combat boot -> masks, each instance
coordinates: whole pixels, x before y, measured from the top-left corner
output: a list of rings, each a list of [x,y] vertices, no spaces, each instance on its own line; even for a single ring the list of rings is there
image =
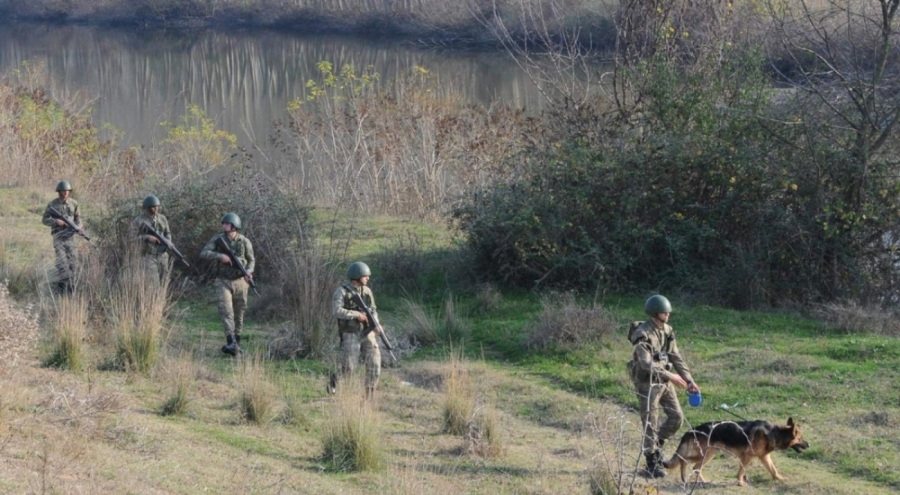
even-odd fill
[[[237,345],[234,337],[231,333],[226,336],[226,344],[221,349],[222,353],[228,354],[232,356],[236,356],[238,351]]]
[[[335,395],[338,380],[337,373],[331,373],[328,383],[326,385],[326,392],[331,395]]]
[[[646,472],[648,477],[653,478],[661,478],[666,476],[666,471],[662,465],[661,452],[657,451],[652,453],[646,453],[645,455],[647,466]]]

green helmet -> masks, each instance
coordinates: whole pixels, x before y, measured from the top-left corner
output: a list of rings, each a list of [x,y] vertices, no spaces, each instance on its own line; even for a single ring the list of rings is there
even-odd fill
[[[70,191],[73,189],[70,183],[66,181],[61,181],[57,184],[56,189],[57,192],[64,191]]]
[[[142,207],[145,209],[148,209],[155,206],[160,206],[161,204],[160,200],[154,195],[150,195],[143,199]]]
[[[371,276],[371,271],[369,267],[365,263],[357,261],[349,265],[347,273],[347,278],[351,280],[358,280],[365,276]]]
[[[651,316],[661,313],[672,313],[672,307],[668,299],[661,295],[652,295],[645,303],[645,313]]]
[[[221,223],[228,223],[232,225],[236,230],[242,230],[242,225],[241,221],[239,217],[236,213],[231,212],[224,215],[221,220]]]

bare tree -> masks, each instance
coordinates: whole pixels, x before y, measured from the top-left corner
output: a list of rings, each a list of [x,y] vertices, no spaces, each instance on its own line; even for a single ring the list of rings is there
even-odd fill
[[[822,269],[832,273],[831,292],[838,295],[844,282],[859,275],[850,274],[841,253],[850,247],[864,254],[866,275],[880,274],[879,293],[896,277],[895,241],[900,238],[900,227],[896,220],[897,198],[896,124],[900,115],[900,53],[896,28],[899,0],[841,0],[785,2],[771,0],[767,2],[771,23],[767,37],[770,61],[776,73],[789,89],[782,121],[803,131],[792,141],[797,156],[803,156],[810,164],[806,167],[808,195],[815,197],[824,240],[820,255]]]

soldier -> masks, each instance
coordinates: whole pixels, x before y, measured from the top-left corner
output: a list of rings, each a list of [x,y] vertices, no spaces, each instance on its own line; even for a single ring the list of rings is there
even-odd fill
[[[643,438],[642,449],[646,459],[648,476],[658,478],[667,475],[662,463],[660,449],[665,441],[679,430],[684,420],[674,385],[693,393],[700,393],[699,387],[694,383],[689,368],[679,352],[672,327],[667,324],[672,311],[671,303],[662,295],[654,295],[645,302],[645,313],[651,318],[636,326],[629,332],[629,339],[633,346],[633,358],[628,364],[629,375],[636,389],[642,422]],[[665,412],[666,421],[659,426],[659,407]]]
[[[368,333],[369,322],[365,312],[350,298],[354,292],[358,294],[374,316],[378,318],[374,295],[367,285],[371,276],[370,268],[364,262],[354,262],[349,267],[347,273],[348,283],[337,288],[333,294],[332,303],[333,316],[337,319],[341,345],[341,358],[340,373],[343,378],[353,373],[357,359],[365,363],[366,374],[365,378],[366,398],[373,398],[381,369],[381,354],[376,335],[382,332],[380,325]],[[334,394],[337,383],[337,376],[333,373],[327,389]]]
[[[169,257],[166,245],[155,235],[151,234],[148,225],[168,240],[172,240],[167,218],[160,213],[161,203],[157,196],[151,195],[143,200],[142,207],[144,212],[133,220],[131,228],[133,233],[141,247],[141,261],[146,271],[161,282],[165,281],[170,270]]]
[[[222,318],[226,335],[226,344],[221,348],[222,352],[234,356],[241,352],[240,347],[244,313],[247,305],[249,285],[255,265],[255,260],[252,244],[249,239],[239,233],[242,228],[241,220],[236,213],[226,213],[221,220],[223,232],[214,236],[206,243],[199,257],[216,262],[216,278],[215,283],[219,313]],[[234,263],[221,243],[225,243],[249,275],[244,276],[242,272]]]
[[[71,293],[74,287],[74,279],[76,268],[76,254],[73,237],[77,233],[63,220],[55,217],[50,212],[54,210],[59,214],[69,217],[75,225],[81,228],[81,220],[78,208],[78,203],[70,197],[73,189],[70,183],[66,181],[60,181],[55,188],[59,196],[49,203],[42,218],[42,223],[50,227],[56,259],[55,265],[57,273],[56,288],[58,293]]]

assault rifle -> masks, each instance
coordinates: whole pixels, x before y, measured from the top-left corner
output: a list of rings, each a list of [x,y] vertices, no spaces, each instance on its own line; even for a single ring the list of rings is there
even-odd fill
[[[238,269],[244,277],[249,277],[249,285],[256,295],[259,296],[259,292],[257,290],[257,283],[252,279],[252,275],[247,270],[224,240],[222,236],[218,236],[216,239],[216,243],[223,251],[223,253],[227,255],[231,261],[232,265]]]
[[[91,238],[86,234],[83,228],[79,227],[69,216],[62,213],[52,206],[47,209],[49,213],[52,218],[61,220],[66,223],[67,227],[85,239],[90,242]]]
[[[174,255],[187,267],[191,267],[190,266],[185,257],[172,242],[155,229],[148,221],[142,219],[142,224],[149,234],[155,237]]]
[[[353,291],[351,293],[351,299],[364,313],[368,319],[369,325],[366,329],[366,334],[378,328],[382,330],[377,333],[384,347],[388,352],[392,358],[392,362],[396,363],[397,360],[393,353],[393,347],[387,337],[383,328],[377,318],[371,310],[365,303],[361,297],[357,292]]]

